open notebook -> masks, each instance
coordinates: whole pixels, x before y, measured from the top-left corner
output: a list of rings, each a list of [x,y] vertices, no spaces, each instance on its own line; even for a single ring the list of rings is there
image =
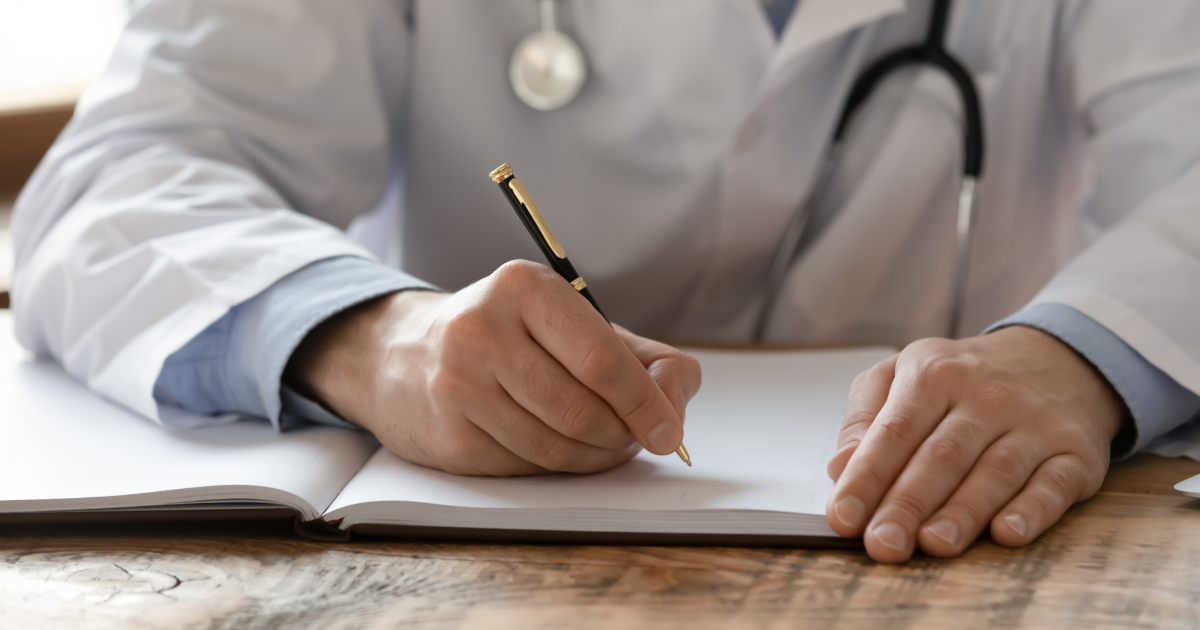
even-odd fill
[[[292,509],[304,523],[327,530],[464,539],[600,542],[782,544],[834,536],[823,515],[830,484],[823,469],[833,450],[848,388],[855,375],[888,355],[887,349],[822,352],[771,352],[695,351],[705,374],[702,390],[688,408],[686,439],[696,467],[689,469],[677,458],[642,454],[615,470],[589,476],[565,475],[503,479],[458,477],[407,463],[384,450],[368,435],[329,427],[312,427],[281,434],[259,420],[173,433],[91,394],[52,363],[27,360],[11,341],[11,323],[4,318],[0,358],[0,521],[72,520],[170,514],[193,519],[273,508]]]

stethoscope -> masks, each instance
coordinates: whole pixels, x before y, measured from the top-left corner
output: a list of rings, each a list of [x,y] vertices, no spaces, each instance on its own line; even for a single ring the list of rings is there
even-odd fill
[[[559,109],[572,101],[579,92],[586,79],[586,65],[581,49],[570,37],[557,30],[556,15],[556,0],[538,0],[541,20],[541,29],[523,39],[515,49],[510,65],[509,72],[512,88],[519,99],[532,108],[543,111]]]
[[[982,171],[984,144],[982,114],[977,92],[969,71],[945,49],[945,39],[951,0],[934,0],[926,40],[921,44],[894,51],[869,65],[855,81],[849,93],[811,192],[790,220],[768,273],[765,297],[755,324],[754,340],[762,341],[781,292],[787,272],[811,224],[809,220],[817,203],[823,196],[842,154],[844,139],[852,117],[883,79],[899,68],[911,65],[927,65],[945,73],[959,92],[964,114],[962,174],[956,216],[955,266],[951,289],[951,303],[947,333],[952,339],[959,333],[964,307],[975,206],[976,183]],[[510,67],[510,77],[514,92],[526,105],[546,112],[563,107],[574,99],[586,79],[586,66],[580,47],[570,38],[556,29],[555,0],[539,0],[542,30],[523,39],[514,52]]]

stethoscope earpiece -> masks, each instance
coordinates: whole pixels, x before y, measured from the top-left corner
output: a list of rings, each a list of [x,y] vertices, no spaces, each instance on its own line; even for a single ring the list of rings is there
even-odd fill
[[[515,49],[511,60],[509,74],[513,90],[517,97],[528,106],[541,111],[548,111],[558,109],[568,104],[576,97],[586,80],[587,70],[581,48],[569,37],[556,29],[555,0],[539,0],[542,29],[524,38]]]

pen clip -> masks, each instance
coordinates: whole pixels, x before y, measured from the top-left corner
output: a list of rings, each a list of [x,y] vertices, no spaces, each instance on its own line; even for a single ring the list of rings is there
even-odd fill
[[[506,182],[510,189],[525,208],[531,217],[555,256],[560,259],[566,259],[565,250],[554,235],[531,196],[518,179],[511,177]]]

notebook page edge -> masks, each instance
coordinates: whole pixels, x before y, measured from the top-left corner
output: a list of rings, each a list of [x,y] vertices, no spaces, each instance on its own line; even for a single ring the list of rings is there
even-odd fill
[[[83,506],[155,507],[175,497],[214,497],[225,489],[263,487],[271,497],[284,497],[288,508],[302,501],[306,515],[320,516],[373,453],[378,444],[370,436],[333,428],[319,427],[281,436],[265,423],[238,422],[221,427],[173,432],[95,395],[69,377],[56,362],[32,359],[15,342],[11,313],[0,313],[0,399],[8,412],[0,415],[0,476],[24,482],[0,487],[0,512],[71,511]],[[257,457],[270,454],[269,465],[283,469],[253,480],[219,470],[209,481],[198,475],[188,483],[167,484],[160,476],[170,477],[181,466],[230,465],[251,471]],[[232,499],[255,499],[265,494],[241,492]],[[287,478],[298,471],[308,480],[299,482]],[[113,481],[105,492],[105,476]]]

